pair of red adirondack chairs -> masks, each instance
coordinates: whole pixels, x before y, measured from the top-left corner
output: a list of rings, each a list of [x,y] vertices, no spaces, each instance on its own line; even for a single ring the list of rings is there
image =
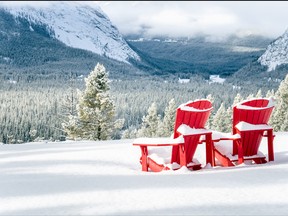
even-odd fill
[[[188,102],[179,106],[176,111],[176,118],[174,128],[173,138],[138,138],[133,141],[133,146],[139,146],[141,150],[140,162],[142,165],[142,171],[150,171],[159,172],[163,170],[176,170],[184,166],[192,170],[197,170],[202,168],[202,164],[194,157],[198,144],[206,143],[206,164],[210,164],[212,167],[216,165],[215,158],[223,166],[232,166],[243,163],[246,160],[252,160],[256,163],[266,163],[265,155],[258,151],[263,136],[268,138],[268,155],[269,161],[274,161],[273,144],[273,128],[267,124],[274,106],[270,99],[262,98],[244,101],[233,107],[233,119],[232,134],[229,135],[206,129],[205,125],[210,115],[212,108],[212,104],[209,100],[203,99]],[[227,141],[232,142],[232,147],[229,152],[229,144],[226,144]]]

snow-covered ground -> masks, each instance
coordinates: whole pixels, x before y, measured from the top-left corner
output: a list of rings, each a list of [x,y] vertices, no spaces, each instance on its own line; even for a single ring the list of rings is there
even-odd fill
[[[142,172],[139,161],[140,153],[140,148],[132,145],[133,140],[93,141],[76,141],[31,143],[12,145],[0,145],[0,215],[153,215],[287,215],[288,211],[288,132],[276,133],[274,146],[275,152],[275,161],[259,165],[242,165],[235,167],[224,168],[219,166],[195,171],[189,171],[183,168],[177,171],[164,171],[160,173]],[[205,145],[199,145],[195,156],[200,162],[205,163]],[[266,139],[263,139],[260,149],[267,156],[267,148]]]

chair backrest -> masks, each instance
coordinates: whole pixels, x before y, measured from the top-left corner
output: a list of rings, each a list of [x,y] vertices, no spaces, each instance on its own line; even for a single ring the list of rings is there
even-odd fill
[[[233,127],[239,123],[240,121],[244,121],[251,124],[267,124],[270,118],[274,105],[272,104],[270,99],[264,98],[260,98],[262,99],[253,99],[244,101],[238,104],[233,107]]]
[[[235,126],[240,122],[245,122],[256,125],[259,124],[268,124],[270,117],[274,107],[274,102],[273,98],[267,99],[269,98],[258,98],[256,99],[246,100],[238,104],[233,107],[233,126],[232,130],[233,134],[237,133]],[[241,134],[243,142],[242,143],[244,156],[251,156],[257,154],[263,135],[263,131],[255,131],[246,131]]]
[[[174,129],[174,138],[177,138],[179,135],[177,131],[178,127],[182,124],[186,124],[192,128],[204,128],[207,121],[210,115],[210,113],[212,109],[212,104],[209,100],[203,99],[200,100],[190,101],[184,104],[182,104],[177,108]]]
[[[197,129],[204,128],[207,121],[210,115],[212,108],[212,104],[209,100],[205,99],[199,99],[201,100],[190,101],[184,104],[182,104],[177,108],[176,113],[174,129],[174,138],[176,138],[180,135],[177,131],[177,129],[181,124],[185,124],[193,128]],[[186,154],[187,163],[191,162],[197,147],[201,135],[195,135],[193,136],[185,137],[185,142],[184,146]],[[177,146],[173,146],[172,151],[171,163],[175,162],[179,163],[179,150]]]

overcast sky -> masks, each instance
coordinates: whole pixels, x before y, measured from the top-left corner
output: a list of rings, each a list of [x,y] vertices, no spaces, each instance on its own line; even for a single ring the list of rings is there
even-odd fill
[[[234,32],[240,36],[252,34],[264,35],[272,38],[276,38],[283,34],[288,27],[288,1],[196,1],[103,1],[96,1],[96,2],[119,30],[124,35],[132,33],[143,33],[147,36],[163,35],[172,36],[181,36],[190,37],[198,33],[202,33],[221,38],[226,35]]]

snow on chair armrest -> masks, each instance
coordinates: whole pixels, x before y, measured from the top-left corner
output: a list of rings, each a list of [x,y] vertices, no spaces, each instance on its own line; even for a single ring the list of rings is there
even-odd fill
[[[133,145],[137,145],[142,146],[140,145],[153,146],[160,146],[177,145],[182,144],[184,143],[184,139],[182,135],[174,139],[172,138],[148,138],[142,137],[144,138],[138,138],[133,141]]]
[[[192,128],[189,126],[185,124],[181,124],[177,129],[177,133],[178,132],[184,136],[191,135],[197,135],[197,134],[199,135],[211,133],[213,132],[210,130],[208,130],[204,128]]]
[[[252,124],[242,121],[240,122],[234,127],[240,131],[245,131],[262,130],[269,130],[273,129],[272,127],[266,124]]]
[[[234,135],[230,133],[225,133],[216,131],[212,131],[212,139],[215,143],[216,142],[223,140],[236,140],[241,138],[242,137],[238,134],[234,134]]]

